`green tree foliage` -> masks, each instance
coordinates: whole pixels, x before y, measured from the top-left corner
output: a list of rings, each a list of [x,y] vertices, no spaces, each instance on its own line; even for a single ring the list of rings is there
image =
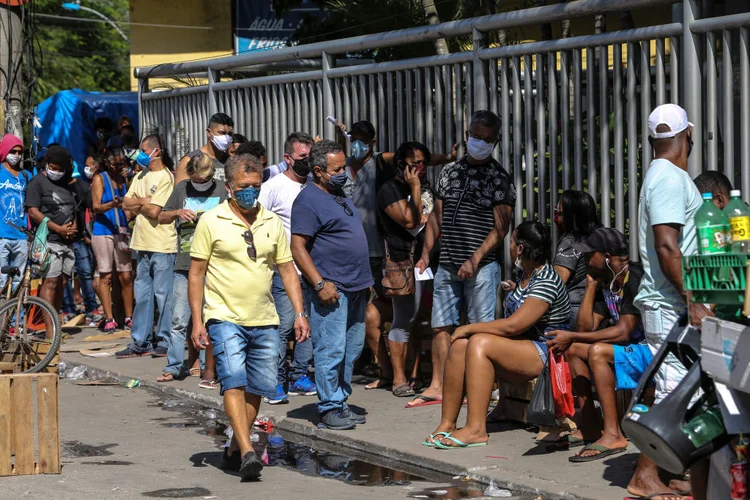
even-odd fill
[[[36,34],[35,59],[36,80],[34,87],[34,101],[38,103],[60,90],[78,88],[89,91],[118,91],[129,90],[129,57],[130,43],[125,40],[107,23],[86,21],[100,18],[90,13],[65,11],[61,6],[63,0],[33,0],[35,13],[76,18],[80,20],[36,16],[35,27]],[[82,5],[95,9],[116,22],[127,22],[129,14],[129,0],[83,0]],[[128,24],[119,24],[120,28],[128,35]]]

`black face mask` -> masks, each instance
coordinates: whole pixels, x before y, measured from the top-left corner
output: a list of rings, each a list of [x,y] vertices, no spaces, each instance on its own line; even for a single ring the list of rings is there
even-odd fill
[[[294,160],[294,164],[291,169],[299,176],[305,178],[308,176],[311,170],[309,164],[309,157],[307,157],[302,159]]]
[[[687,138],[688,144],[688,156],[689,158],[693,148],[693,146],[694,144],[692,139],[689,135]]]

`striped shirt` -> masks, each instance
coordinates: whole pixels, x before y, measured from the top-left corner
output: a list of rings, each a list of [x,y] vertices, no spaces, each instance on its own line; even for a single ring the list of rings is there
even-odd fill
[[[515,302],[521,304],[528,298],[534,298],[550,304],[549,308],[536,324],[537,330],[535,334],[542,335],[547,329],[547,325],[568,325],[570,321],[570,303],[567,288],[551,264],[547,264],[533,275],[529,283],[524,289],[520,285],[520,280],[516,281],[516,288],[506,296],[506,304]]]
[[[452,271],[456,272],[473,254],[482,244],[494,227],[494,207],[498,205],[514,206],[516,201],[516,190],[509,175],[493,157],[484,165],[470,165],[465,157],[455,162],[447,165],[441,170],[437,182],[436,195],[443,203],[440,264]],[[479,264],[479,268],[494,261],[494,252],[489,252]]]

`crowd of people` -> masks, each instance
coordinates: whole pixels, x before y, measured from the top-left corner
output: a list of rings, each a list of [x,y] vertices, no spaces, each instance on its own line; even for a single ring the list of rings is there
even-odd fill
[[[552,444],[554,449],[584,448],[570,457],[572,463],[599,460],[625,450],[627,444],[617,420],[616,390],[633,389],[679,316],[687,311],[694,324],[711,311],[686,303],[679,263],[681,256],[696,253],[694,218],[703,190],[712,192],[717,203],[729,198],[730,181],[713,171],[693,181],[686,172],[693,130],[682,107],[663,104],[649,116],[649,137],[655,156],[644,178],[638,210],[639,256],[632,256],[627,238],[615,229],[602,227],[594,199],[584,191],[563,191],[553,217],[562,235],[555,250],[546,223],[529,220],[510,228],[517,192],[510,175],[492,156],[500,137],[500,118],[489,110],[475,111],[466,130],[465,156],[435,153],[419,142],[405,142],[394,152],[378,152],[375,127],[365,120],[339,129],[339,141],[322,140],[300,131],[286,137],[281,162],[269,166],[264,145],[234,132],[233,118],[219,112],[209,119],[205,144],[174,163],[158,134],[145,135],[134,154],[134,129],[126,116],[118,122],[119,134],[110,133],[113,123],[97,123],[98,136],[81,176],[75,177],[71,156],[62,146],[50,145],[34,177],[21,168],[22,142],[7,134],[0,143],[0,197],[6,223],[47,226],[52,257],[38,293],[65,314],[65,290],[81,290],[86,318],[108,334],[122,327],[131,331],[132,342],[117,357],[161,356],[167,361],[159,383],[196,375],[202,388],[220,390],[235,434],[223,462],[246,479],[258,478],[263,464],[253,452],[248,431],[262,403],[283,404],[295,395],[318,396],[319,427],[343,431],[366,423],[366,417],[348,407],[355,364],[367,344],[377,364],[376,380],[365,389],[389,388],[395,397],[409,398],[406,409],[442,404],[442,418],[422,444],[443,450],[487,445],[487,415],[493,388],[502,383],[525,383],[539,377],[550,354],[564,354],[570,365],[578,405],[577,430]],[[25,235],[4,222],[0,226],[0,265],[22,266],[25,261]],[[665,492],[655,464],[642,455],[628,490],[635,495]],[[682,366],[672,361],[653,380],[655,402],[670,392],[685,374]],[[420,363],[422,319],[431,326],[431,381],[422,391]],[[502,277],[496,250],[510,237],[511,275]],[[114,320],[113,299],[122,302],[124,325]],[[457,429],[457,418],[464,403],[469,407],[466,425]],[[120,284],[117,298],[110,294],[115,281]],[[67,287],[74,274],[79,284]],[[594,405],[594,388],[601,410]]]

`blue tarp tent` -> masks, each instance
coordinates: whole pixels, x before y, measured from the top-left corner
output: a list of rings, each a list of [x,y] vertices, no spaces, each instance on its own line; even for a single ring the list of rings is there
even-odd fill
[[[97,118],[108,117],[115,123],[121,115],[129,115],[138,135],[138,100],[136,92],[88,92],[76,89],[59,92],[43,101],[38,107],[38,118],[42,126],[39,132],[39,150],[51,143],[58,143],[69,151],[77,165],[82,167],[85,163],[89,145],[97,140],[94,124]]]

